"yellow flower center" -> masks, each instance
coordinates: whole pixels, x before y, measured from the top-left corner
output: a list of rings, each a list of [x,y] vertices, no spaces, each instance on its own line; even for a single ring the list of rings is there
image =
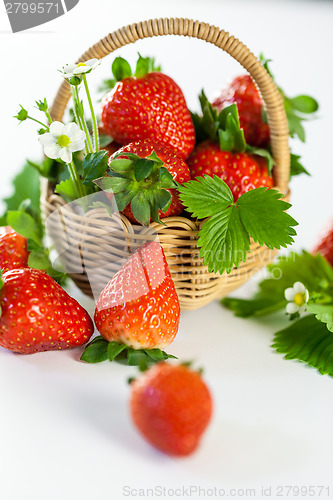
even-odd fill
[[[68,146],[70,143],[71,142],[69,137],[66,135],[60,135],[58,138],[58,145],[61,147],[68,147]]]
[[[78,62],[77,67],[85,67],[88,65],[86,63],[82,62],[80,63],[79,64]]]
[[[297,293],[294,298],[294,302],[298,307],[303,306],[306,302],[306,297],[304,293]]]

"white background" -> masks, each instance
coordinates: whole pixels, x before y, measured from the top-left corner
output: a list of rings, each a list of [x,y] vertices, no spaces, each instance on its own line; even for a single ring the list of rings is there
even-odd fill
[[[205,368],[205,377],[213,393],[215,408],[213,420],[197,453],[186,459],[172,459],[157,452],[144,442],[131,425],[128,410],[129,389],[125,381],[135,370],[112,364],[89,365],[79,362],[80,350],[18,357],[0,347],[0,498],[5,500],[102,499],[123,499],[123,487],[140,488],[196,486],[211,488],[240,489],[234,496],[246,498],[246,488],[256,488],[256,497],[262,497],[261,487],[272,487],[270,498],[278,498],[277,485],[330,485],[332,496],[333,442],[332,419],[333,408],[332,381],[297,362],[286,361],[269,347],[275,330],[286,324],[281,316],[259,321],[236,319],[216,302],[196,312],[183,312],[179,333],[171,351],[182,359],[194,359]],[[272,67],[278,83],[292,96],[301,93],[313,94],[321,104],[318,119],[307,124],[307,145],[295,142],[294,147],[313,177],[302,176],[292,181],[292,214],[300,223],[294,249],[310,249],[332,216],[332,160],[333,114],[332,89],[333,3],[317,1],[186,1],[136,1],[80,0],[78,6],[64,16],[43,26],[12,35],[2,2],[0,6],[1,126],[0,199],[11,194],[10,180],[26,158],[39,159],[40,151],[33,124],[18,125],[12,117],[21,103],[33,110],[33,102],[46,96],[51,101],[61,80],[56,69],[75,60],[87,48],[109,32],[136,21],[157,17],[187,17],[210,23],[230,31],[257,54],[261,51],[274,60]],[[138,50],[144,55],[155,55],[165,71],[183,87],[190,108],[197,108],[196,96],[203,87],[211,98],[225,82],[243,71],[230,57],[204,42],[172,37],[142,41],[116,53],[134,59]],[[92,89],[97,87],[98,79],[109,74],[111,55],[91,78]],[[92,314],[95,305],[73,288],[75,295]],[[249,296],[256,286],[253,280],[238,291],[238,295]],[[328,497],[325,489],[320,498]]]

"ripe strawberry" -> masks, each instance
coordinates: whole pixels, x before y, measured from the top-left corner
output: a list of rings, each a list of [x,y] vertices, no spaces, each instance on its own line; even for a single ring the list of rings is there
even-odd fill
[[[181,184],[191,179],[188,166],[181,157],[177,155],[174,151],[166,146],[155,143],[148,139],[143,141],[136,141],[118,150],[110,159],[110,170],[109,175],[114,175],[115,181],[111,179],[103,180],[101,185],[105,187],[105,183],[115,191],[118,208],[134,223],[139,222],[144,225],[148,225],[152,218],[156,222],[160,222],[160,218],[181,214],[183,207],[175,188],[177,182]],[[119,173],[119,168],[113,169],[113,165],[117,165],[117,160],[128,158],[133,159],[132,165],[126,167],[125,171]],[[128,179],[130,174],[132,180],[124,185],[122,191],[117,190],[119,178]],[[147,162],[143,162],[141,158],[147,158]],[[124,207],[122,201],[127,201]],[[136,170],[139,165],[140,171]]]
[[[180,308],[178,298],[162,248],[157,242],[150,242],[139,247],[120,270],[116,273],[101,293],[97,301],[94,318],[96,326],[101,335],[109,342],[113,341],[124,344],[135,349],[144,349],[163,348],[172,342],[178,330],[180,313]]]
[[[14,269],[28,266],[28,259],[29,253],[27,249],[27,239],[19,234],[15,231],[9,226],[0,227],[0,269],[4,272]]]
[[[250,75],[242,75],[235,78],[228,87],[222,90],[220,96],[211,104],[218,112],[234,103],[236,103],[238,109],[240,125],[244,132],[246,142],[251,146],[262,147],[267,147],[270,139],[269,127],[263,118],[264,114],[263,102],[255,85]]]
[[[144,373],[140,378],[131,383],[132,388],[130,405],[131,415],[134,423],[143,436],[154,446],[167,454],[181,456],[189,455],[197,448],[201,437],[211,419],[212,411],[212,400],[209,390],[199,374],[182,365],[174,366],[163,362],[157,364]]]
[[[333,265],[333,224],[332,222],[331,226],[326,233],[318,243],[313,251],[313,254],[319,253],[329,262],[332,267]]]
[[[36,269],[22,268],[5,273],[0,280],[0,304],[1,308],[0,321],[0,345],[15,352],[26,354],[50,350],[66,349],[84,344],[88,341],[94,330],[93,323],[87,312],[72,298],[49,276],[42,271]]]
[[[131,70],[127,62],[121,58],[116,58],[112,67],[116,82],[115,87],[103,98],[102,105],[101,121],[104,129],[116,142],[125,145],[131,142],[148,138],[158,143],[163,144],[173,149],[183,158],[187,158],[195,145],[195,133],[189,110],[182,92],[178,85],[168,76],[156,71],[148,72],[152,68],[148,64],[144,70],[139,58],[135,75],[131,76]]]
[[[244,193],[252,189],[263,186],[273,187],[273,179],[268,174],[266,160],[262,157],[244,152],[240,153],[234,153],[226,151],[221,151],[220,146],[212,141],[208,140],[199,144],[194,150],[187,161],[190,169],[192,179],[201,176],[207,175],[211,176],[216,175],[226,182],[231,190],[235,201]]]

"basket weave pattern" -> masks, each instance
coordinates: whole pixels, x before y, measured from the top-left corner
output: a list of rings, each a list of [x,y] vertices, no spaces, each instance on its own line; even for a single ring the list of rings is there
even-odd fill
[[[57,209],[62,219],[66,219],[67,243],[74,245],[80,241],[79,272],[70,275],[85,294],[93,295],[90,284],[84,269],[91,265],[96,271],[94,275],[100,287],[106,282],[108,273],[115,273],[117,266],[111,269],[114,262],[121,262],[121,258],[137,247],[143,239],[154,239],[157,234],[165,253],[178,294],[181,307],[185,309],[195,309],[203,306],[216,298],[225,296],[242,284],[259,269],[272,261],[277,252],[252,242],[247,261],[227,275],[209,273],[207,267],[203,265],[196,242],[200,223],[183,217],[171,217],[162,219],[165,225],[151,223],[151,236],[144,228],[141,237],[133,230],[131,224],[122,214],[106,219],[104,209],[94,209],[84,216],[78,216],[59,196],[54,194],[50,186],[45,186],[43,197],[43,211],[45,219]],[[145,21],[124,27],[110,34],[94,45],[80,57],[79,62],[94,58],[100,59],[120,48],[139,39],[163,35],[179,35],[197,38],[213,44],[228,53],[247,70],[255,82],[264,101],[270,132],[272,151],[275,162],[274,173],[274,186],[288,198],[288,188],[290,161],[288,125],[281,96],[271,78],[258,60],[245,45],[225,31],[211,25],[187,19],[168,18]],[[61,121],[71,94],[69,85],[65,80],[60,87],[51,108],[51,115],[53,119]],[[109,262],[109,270],[104,274],[105,264]],[[70,252],[66,252],[66,259],[71,259]],[[53,231],[59,231],[59,227],[54,226]],[[83,243],[82,238],[84,233],[87,237]]]

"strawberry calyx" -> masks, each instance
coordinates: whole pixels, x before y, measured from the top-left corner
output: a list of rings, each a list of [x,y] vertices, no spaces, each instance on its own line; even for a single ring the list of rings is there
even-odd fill
[[[224,108],[219,112],[214,108],[208,100],[203,90],[202,91],[199,97],[202,113],[202,117],[195,113],[191,113],[192,118],[196,132],[196,140],[197,144],[208,139],[219,144],[221,151],[229,151],[235,153],[242,153],[246,152],[255,155],[263,156],[266,160],[269,174],[274,166],[274,159],[268,149],[254,147],[247,144],[244,136],[244,132],[240,125],[238,110],[236,102]]]
[[[83,353],[80,359],[89,363],[96,363],[108,360],[111,362],[115,361],[126,365],[139,367],[140,371],[144,371],[150,367],[153,364],[170,359],[177,359],[175,356],[168,354],[160,349],[156,348],[152,349],[134,349],[123,343],[119,343],[114,341],[109,342],[101,336],[97,336],[92,341],[87,344]]]
[[[168,190],[177,188],[178,184],[164,165],[164,163],[153,151],[148,157],[142,158],[133,153],[122,152],[114,156],[109,165],[106,177],[102,177],[94,181],[102,190],[114,193],[115,201],[120,212],[129,204],[135,219],[141,224],[145,226],[149,226],[150,220],[162,224],[159,215],[159,210],[166,212],[171,204],[172,196]]]
[[[127,60],[121,57],[116,57],[113,62],[111,67],[112,73],[114,78],[104,80],[102,84],[99,89],[100,92],[104,92],[114,88],[117,83],[127,78],[131,77],[140,78],[151,72],[157,72],[161,71],[161,67],[155,63],[155,58],[147,57],[142,57],[138,52],[138,59],[136,65],[134,73],[131,67]]]

